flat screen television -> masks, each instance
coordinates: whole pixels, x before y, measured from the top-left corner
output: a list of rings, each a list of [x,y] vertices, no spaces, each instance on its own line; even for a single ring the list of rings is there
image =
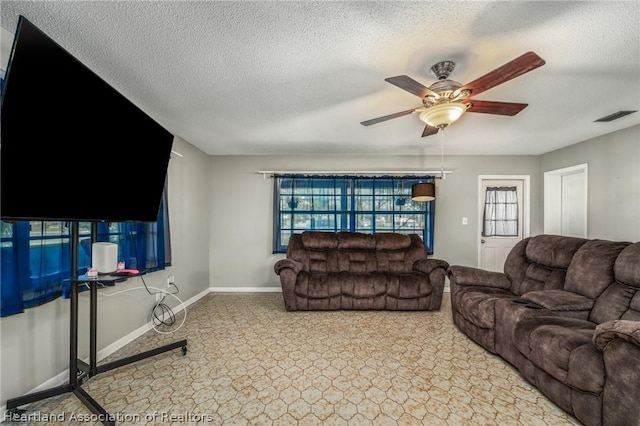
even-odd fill
[[[104,222],[130,221],[143,222],[156,221],[164,186],[174,136],[24,17],[20,15],[2,90],[0,150],[0,207],[2,220],[50,220]]]

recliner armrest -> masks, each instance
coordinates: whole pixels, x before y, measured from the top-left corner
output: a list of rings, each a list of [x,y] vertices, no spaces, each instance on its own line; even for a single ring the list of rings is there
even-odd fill
[[[489,271],[471,267],[456,265],[448,267],[447,275],[451,280],[455,280],[456,285],[469,286],[477,286],[498,288],[508,290],[511,288],[511,282],[504,273]]]
[[[277,275],[280,275],[281,271],[286,268],[292,269],[296,275],[303,269],[303,264],[293,259],[285,258],[286,259],[281,259],[277,261],[274,265],[274,270]]]
[[[413,265],[413,270],[417,271],[422,272],[428,275],[435,269],[440,268],[446,271],[449,266],[448,262],[438,259],[422,258],[415,261]]]
[[[593,337],[593,343],[599,350],[604,351],[610,342],[616,339],[620,339],[634,344],[640,348],[640,321],[618,320],[604,322],[596,327]]]
[[[556,311],[590,311],[594,304],[594,300],[576,293],[558,289],[551,289],[549,290],[540,290],[528,292],[521,295],[522,299],[530,301],[549,310]]]

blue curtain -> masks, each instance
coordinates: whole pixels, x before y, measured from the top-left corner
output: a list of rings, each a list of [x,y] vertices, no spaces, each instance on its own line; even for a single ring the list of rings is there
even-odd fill
[[[0,249],[0,317],[5,317],[22,312],[26,309],[46,303],[59,297],[68,297],[70,289],[71,265],[70,231],[68,224],[61,222],[18,221],[13,223],[2,222],[2,233]],[[151,271],[163,269],[171,263],[171,256],[167,199],[166,190],[160,206],[157,223],[98,223],[97,241],[108,241],[118,244],[119,260],[124,260],[127,268]],[[91,263],[91,240],[89,223],[81,223],[78,256],[78,275],[84,274]]]

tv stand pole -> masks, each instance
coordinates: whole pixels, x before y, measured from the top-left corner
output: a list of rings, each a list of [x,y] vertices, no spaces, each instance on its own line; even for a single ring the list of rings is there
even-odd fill
[[[97,364],[97,284],[100,280],[80,280],[77,273],[78,267],[79,224],[75,221],[71,223],[70,247],[71,253],[70,308],[69,374],[69,379],[67,384],[7,400],[6,408],[9,412],[9,416],[14,415],[19,417],[22,411],[18,407],[66,393],[73,393],[90,411],[98,416],[98,420],[107,426],[116,426],[115,418],[111,415],[81,387],[83,382],[96,375],[110,370],[178,348],[182,348],[182,355],[186,354],[187,339],[184,339],[156,348],[99,366]],[[88,283],[90,287],[90,348],[89,365],[78,358],[78,284]],[[92,241],[95,241],[96,233],[95,223],[92,227]]]

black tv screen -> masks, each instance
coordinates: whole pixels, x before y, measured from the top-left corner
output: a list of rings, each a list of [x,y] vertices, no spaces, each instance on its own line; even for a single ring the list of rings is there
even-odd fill
[[[0,150],[0,207],[2,220],[52,220],[105,222],[128,221],[150,222],[156,221],[165,181],[174,136],[146,114],[24,17],[20,16],[2,90]]]

